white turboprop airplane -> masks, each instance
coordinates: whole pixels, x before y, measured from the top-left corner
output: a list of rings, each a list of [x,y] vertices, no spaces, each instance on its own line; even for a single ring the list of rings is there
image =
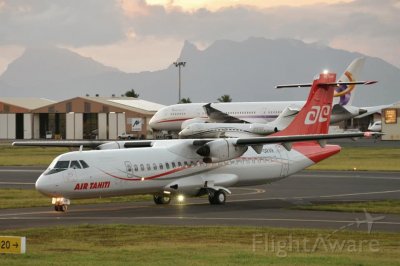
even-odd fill
[[[265,124],[259,123],[192,123],[182,129],[179,133],[179,138],[219,138],[248,137],[256,137],[265,136],[282,130],[288,126],[292,121],[299,111],[298,107],[286,107],[279,115],[276,119],[270,122]]]
[[[289,106],[298,110],[305,104],[305,101],[277,101],[273,102],[242,102],[220,103],[200,103],[178,104],[168,106],[161,109],[155,114],[149,122],[150,127],[155,130],[173,132],[179,132],[190,124],[211,122],[222,123],[247,123],[266,124],[276,119],[283,110]],[[334,123],[355,117],[367,113],[372,113],[381,110],[382,106],[363,108],[356,107],[351,105],[354,95],[353,91],[355,87],[354,83],[349,85],[343,83],[335,88],[335,98],[332,112],[331,123]],[[364,65],[365,58],[357,58],[352,62],[341,76],[339,81],[346,82],[353,82]]]
[[[326,145],[326,139],[349,138],[377,135],[380,133],[361,132],[355,133],[327,134],[330,120],[334,90],[337,84],[335,73],[326,73],[319,76],[313,82],[307,102],[291,124],[284,130],[267,137],[251,138],[172,140],[128,141],[104,142],[99,148],[104,150],[79,151],[66,153],[55,158],[48,168],[36,181],[36,190],[51,198],[56,211],[66,211],[71,199],[90,198],[138,194],[153,194],[155,203],[166,204],[170,202],[172,196],[181,195],[193,196],[208,195],[211,204],[224,204],[230,186],[245,186],[263,184],[284,178],[335,154],[341,150],[339,145]],[[368,84],[364,82],[343,82],[342,84]],[[17,142],[12,145],[29,145],[29,142]],[[103,142],[87,142],[88,145],[100,144]],[[55,145],[58,142],[50,142],[48,146]],[[33,145],[42,145],[37,142],[30,142]]]

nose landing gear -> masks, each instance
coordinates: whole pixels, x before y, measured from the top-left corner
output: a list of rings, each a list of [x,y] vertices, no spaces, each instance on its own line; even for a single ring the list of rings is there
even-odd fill
[[[60,212],[66,212],[68,208],[68,205],[70,205],[70,200],[65,198],[52,198],[52,204],[54,204],[55,211]]]

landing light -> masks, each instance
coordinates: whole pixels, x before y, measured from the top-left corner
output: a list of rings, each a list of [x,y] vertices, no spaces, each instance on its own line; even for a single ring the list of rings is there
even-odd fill
[[[184,195],[178,195],[177,198],[178,202],[182,203],[183,202],[185,198]]]
[[[324,71],[323,69],[323,74],[325,74],[325,75],[329,73],[329,70],[325,69]]]

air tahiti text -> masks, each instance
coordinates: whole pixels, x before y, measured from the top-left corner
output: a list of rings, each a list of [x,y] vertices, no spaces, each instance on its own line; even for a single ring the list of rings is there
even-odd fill
[[[109,188],[110,186],[110,181],[105,181],[103,182],[99,182],[81,183],[77,183],[75,186],[74,190],[81,190],[98,189]]]

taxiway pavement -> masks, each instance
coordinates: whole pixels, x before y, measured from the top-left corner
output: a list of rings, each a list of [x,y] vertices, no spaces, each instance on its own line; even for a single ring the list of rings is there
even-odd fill
[[[351,229],[367,231],[366,217],[364,213],[356,213],[298,210],[292,208],[299,205],[391,199],[400,199],[400,173],[393,172],[325,171],[302,171],[297,174],[274,183],[255,187],[232,188],[233,195],[228,196],[226,205],[216,206],[209,205],[207,198],[198,198],[188,199],[183,203],[172,202],[166,206],[158,206],[151,202],[117,203],[85,205],[71,205],[67,213],[58,213],[54,211],[50,203],[48,207],[14,209],[6,209],[0,210],[0,229],[24,228],[63,225],[121,223],[125,224],[190,225],[200,226],[209,225],[261,226],[308,228],[328,228],[334,231],[340,229]],[[34,183],[43,169],[38,168],[0,167],[0,188],[11,188],[34,189]],[[370,214],[374,217],[381,218],[373,222],[373,230],[400,232],[400,215]]]

